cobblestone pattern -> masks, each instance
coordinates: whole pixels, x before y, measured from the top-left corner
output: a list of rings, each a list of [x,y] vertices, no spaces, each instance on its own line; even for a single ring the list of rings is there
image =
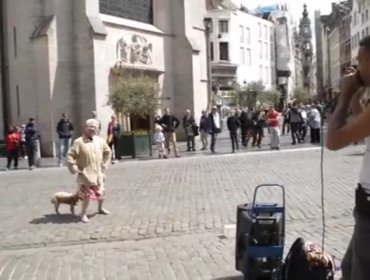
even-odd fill
[[[222,232],[223,225],[235,223],[236,205],[251,201],[254,187],[262,183],[280,183],[286,187],[288,223],[320,223],[321,217],[320,207],[319,152],[285,152],[254,155],[216,156],[211,157],[123,163],[112,167],[108,173],[106,206],[113,212],[109,217],[95,215],[88,224],[79,223],[77,219],[67,214],[58,217],[54,213],[49,199],[54,192],[62,190],[74,191],[75,187],[74,178],[68,174],[67,169],[55,169],[1,173],[0,204],[0,219],[2,223],[0,230],[0,245],[2,249],[66,244],[73,244],[113,240],[126,240],[169,236],[189,233]],[[352,156],[353,150],[348,150],[341,154],[328,153],[325,158],[326,164],[326,213],[328,218],[337,219],[352,217],[353,191],[362,157]],[[260,194],[262,200],[277,200],[279,196],[269,190]],[[62,206],[61,211],[68,214],[68,208]],[[94,215],[95,205],[91,204],[90,211]]]
[[[241,274],[235,271],[234,260],[235,240],[221,238],[217,234],[205,233],[204,234],[184,235],[177,237],[158,238],[147,240],[100,244],[36,250],[34,249],[0,253],[0,280],[17,279],[38,279],[62,280],[66,279],[81,280],[103,279],[116,280],[162,279],[167,280],[191,280],[195,279],[206,280],[243,280]],[[334,222],[329,220],[328,227],[329,231],[326,249],[335,254],[337,251],[344,252],[351,231],[346,226],[350,222],[343,218]],[[288,251],[289,246],[296,238],[301,236],[308,240],[312,240],[321,244],[321,232],[316,225],[302,223],[294,225],[289,224],[286,245]],[[335,257],[342,258],[341,254]]]
[[[58,190],[74,190],[74,180],[65,169],[50,169],[2,173],[0,179],[0,245],[3,249],[0,254],[0,280],[15,279],[74,279],[121,279],[125,280],[144,279],[187,279],[238,280],[243,278],[234,270],[234,251],[235,240],[222,238],[222,228],[224,224],[235,223],[235,209],[238,204],[251,201],[254,187],[259,184],[269,182],[281,183],[286,187],[288,223],[287,228],[286,252],[296,237],[302,237],[320,244],[322,231],[320,205],[319,162],[320,154],[315,151],[219,156],[162,161],[128,162],[114,166],[109,170],[107,207],[114,212],[108,217],[94,216],[88,224],[82,224],[69,215],[55,216],[49,203],[50,196]],[[362,152],[357,148],[350,148],[341,153],[327,153],[325,157],[327,233],[325,248],[339,259],[342,258],[351,235],[353,224],[352,213],[354,184],[357,180],[361,157],[356,156]],[[278,195],[269,190],[261,193],[261,200],[277,200]],[[18,247],[30,247],[36,248],[13,250]],[[122,242],[113,241],[130,239]]]

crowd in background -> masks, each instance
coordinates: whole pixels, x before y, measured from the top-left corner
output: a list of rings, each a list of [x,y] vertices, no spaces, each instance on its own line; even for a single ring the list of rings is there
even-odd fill
[[[294,102],[290,104],[279,114],[272,105],[269,109],[262,108],[254,109],[236,107],[231,110],[222,111],[216,106],[208,112],[204,110],[198,123],[190,110],[186,111],[181,121],[172,114],[169,108],[165,109],[164,116],[155,116],[155,130],[153,138],[159,158],[168,158],[172,154],[176,157],[180,157],[176,134],[181,124],[186,137],[187,151],[196,151],[196,137],[200,135],[201,151],[210,149],[211,153],[216,153],[216,145],[218,136],[222,131],[224,126],[228,129],[231,142],[231,153],[242,148],[254,147],[261,148],[262,142],[266,134],[270,135],[269,145],[272,150],[280,150],[280,136],[290,132],[293,145],[304,143],[309,134],[311,144],[319,144],[321,140],[322,110],[322,105],[317,102],[313,104],[299,104]],[[6,168],[10,169],[13,162],[14,169],[18,169],[18,159],[27,159],[30,171],[36,166],[40,156],[40,131],[34,119],[30,118],[28,123],[20,126],[13,126],[6,138],[7,164]],[[58,142],[58,165],[62,166],[67,153],[71,145],[74,129],[68,114],[64,113],[57,126]],[[112,163],[121,159],[118,149],[118,144],[122,130],[116,117],[112,116],[108,124],[107,139],[108,144],[112,151]],[[95,110],[91,117],[97,119]]]

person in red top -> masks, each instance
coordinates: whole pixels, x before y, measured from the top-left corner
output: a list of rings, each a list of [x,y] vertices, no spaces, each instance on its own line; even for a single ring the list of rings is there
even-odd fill
[[[14,159],[14,169],[17,169],[18,167],[19,145],[20,145],[21,137],[18,131],[18,128],[14,126],[10,131],[6,138],[7,161],[7,169],[10,169],[11,164]]]
[[[280,124],[279,119],[280,115],[275,109],[273,106],[271,106],[267,115],[267,125],[268,125],[270,129],[271,145],[271,149],[274,150],[279,150],[280,148]]]

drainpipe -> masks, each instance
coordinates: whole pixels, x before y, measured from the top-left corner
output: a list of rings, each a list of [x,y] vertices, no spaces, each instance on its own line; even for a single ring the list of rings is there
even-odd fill
[[[2,101],[3,116],[4,135],[4,139],[8,131],[8,127],[10,119],[9,99],[8,90],[8,73],[7,56],[6,51],[7,49],[6,44],[7,44],[6,37],[6,14],[5,16],[6,10],[6,0],[0,0],[0,68],[1,79]]]

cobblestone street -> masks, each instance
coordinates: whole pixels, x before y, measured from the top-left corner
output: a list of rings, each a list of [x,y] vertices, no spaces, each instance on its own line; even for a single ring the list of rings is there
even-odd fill
[[[61,190],[74,191],[75,187],[74,179],[65,168],[38,169],[31,172],[24,170],[0,174],[0,218],[2,222],[0,229],[0,279],[185,279],[241,279],[234,268],[234,239],[223,238],[223,226],[236,223],[236,205],[251,201],[255,185],[263,183],[278,183],[286,186],[287,210],[287,250],[295,238],[301,236],[316,242],[321,242],[320,169],[320,153],[318,149],[307,149],[253,154],[218,155],[206,157],[198,156],[179,159],[123,162],[111,167],[108,172],[106,206],[113,213],[108,216],[93,215],[97,207],[93,204],[89,208],[93,216],[88,224],[83,224],[68,214],[68,208],[61,206],[62,217],[54,214],[50,199],[53,193]],[[362,147],[358,145],[337,153],[325,152],[325,173],[327,236],[326,248],[338,258],[342,257],[351,234],[353,223],[352,217],[353,193],[360,167]],[[266,191],[261,192],[261,201],[279,200],[279,192]]]

